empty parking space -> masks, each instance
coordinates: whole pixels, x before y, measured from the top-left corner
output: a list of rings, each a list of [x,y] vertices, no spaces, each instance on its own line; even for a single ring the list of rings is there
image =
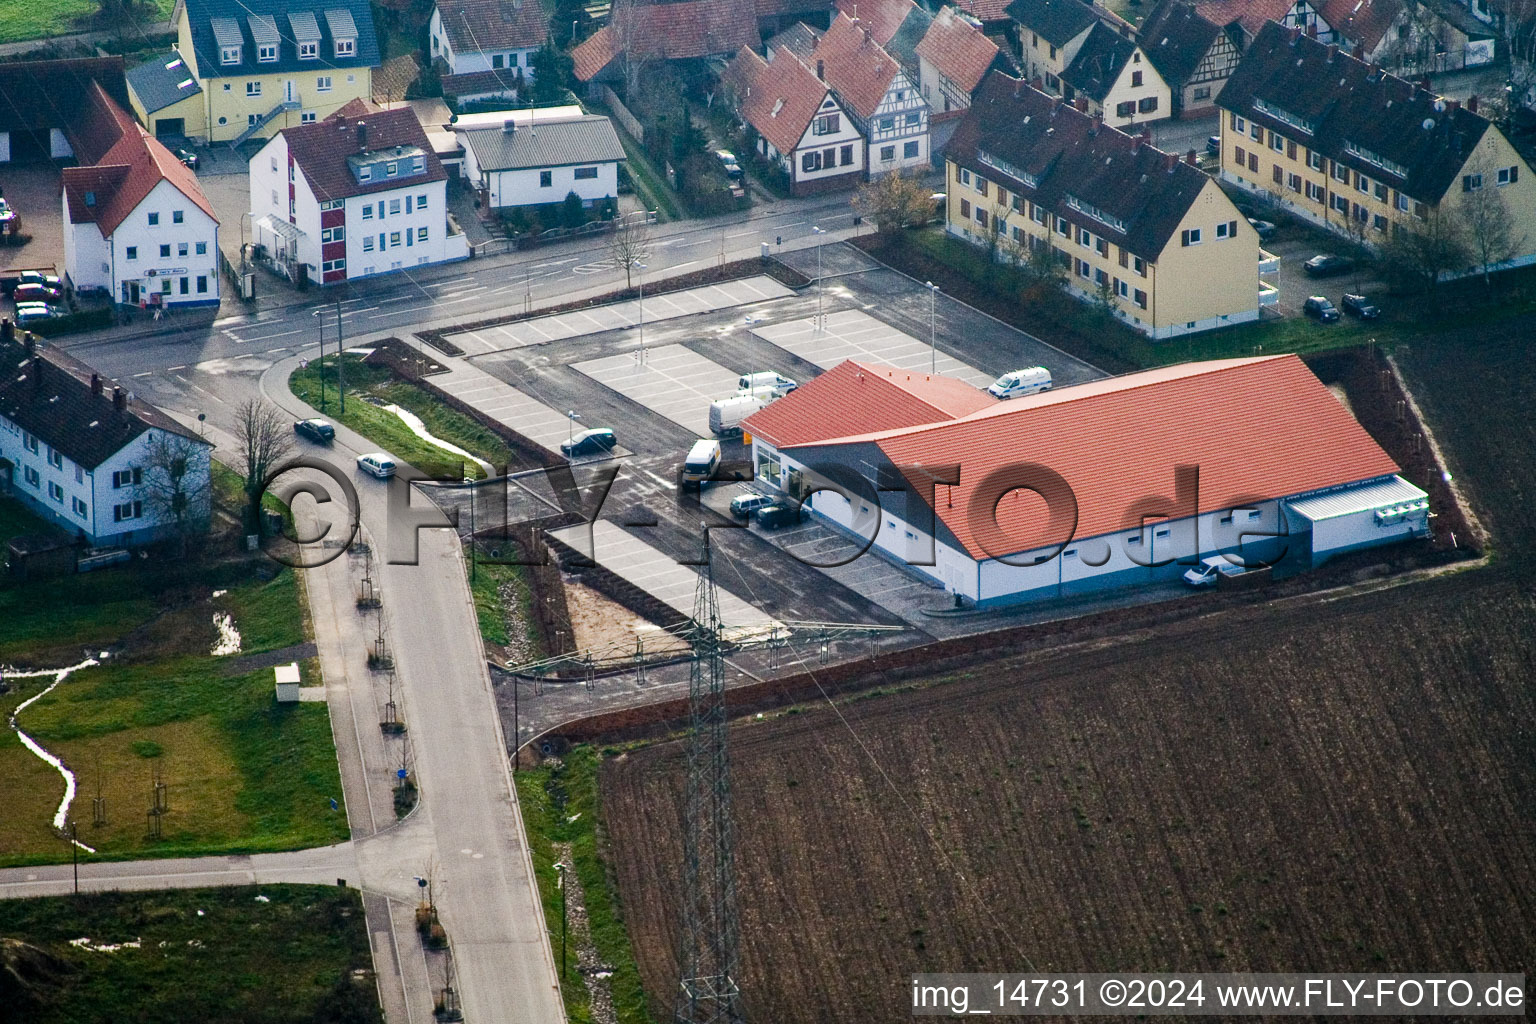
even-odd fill
[[[672,557],[608,521],[600,520],[592,524],[590,536],[584,524],[550,532],[550,536],[587,555],[606,568],[678,611],[680,620],[692,616],[698,575],[693,566],[679,565]],[[720,619],[728,629],[756,631],[777,625],[776,620],[717,584]]]
[[[450,372],[430,378],[432,383],[457,399],[501,423],[534,442],[558,453],[562,442],[570,436],[572,426],[565,412],[545,405],[504,381],[461,363]],[[625,454],[621,448],[616,454]]]
[[[573,368],[601,384],[669,419],[702,437],[710,437],[708,414],[710,402],[735,393],[740,374],[708,359],[681,345],[669,345],[648,350],[643,363],[633,354],[623,354],[574,364]]]
[[[758,276],[737,281],[645,297],[642,301],[627,301],[519,321],[514,323],[448,334],[447,338],[471,355],[523,347],[634,326],[640,322],[642,308],[644,323],[650,323],[792,295],[790,289],[768,277]]]
[[[929,372],[932,359],[929,342],[911,336],[859,310],[847,310],[826,315],[824,329],[818,330],[814,318],[785,322],[751,329],[754,335],[826,370],[849,359],[915,371]],[[962,379],[979,387],[989,385],[994,377],[941,352],[937,354],[936,369],[938,374]]]

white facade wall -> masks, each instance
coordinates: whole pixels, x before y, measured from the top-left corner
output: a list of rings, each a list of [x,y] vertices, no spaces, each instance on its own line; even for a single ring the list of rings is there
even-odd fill
[[[451,74],[464,74],[481,71],[504,70],[509,74],[508,82],[520,68],[525,79],[529,82],[533,81],[532,57],[537,48],[512,48],[454,52],[447,33],[444,29],[440,10],[435,6],[429,24],[429,39],[430,57],[435,58],[440,57],[448,64]],[[498,54],[503,57],[503,65],[500,69],[493,66],[493,56]]]
[[[108,241],[112,280],[109,285],[115,298],[121,302],[131,301],[135,284],[142,302],[159,293],[165,305],[216,304],[219,300],[218,223],[170,182],[162,180],[117,227]],[[150,224],[150,214],[158,214],[158,224]],[[205,289],[199,292],[200,277]],[[178,211],[182,222],[175,221]]]
[[[935,113],[967,109],[971,103],[970,95],[942,74],[927,58],[919,57],[919,76],[922,96]]]
[[[865,171],[867,154],[863,136],[853,118],[848,115],[832,97],[828,96],[804,133],[794,153],[790,155],[791,165],[788,169],[795,182],[806,182],[853,173],[861,174]],[[838,130],[823,134],[817,134],[818,121],[829,116],[837,116]],[[850,163],[844,164],[842,158],[844,147],[852,146]],[[828,150],[835,151],[836,163],[828,166]],[[811,154],[821,154],[811,161],[808,170],[807,157]]]
[[[1354,513],[1311,522],[1291,512],[1292,528],[1298,530],[1311,529],[1311,565],[1319,565],[1331,557],[1351,551],[1428,534],[1429,528],[1426,510],[1391,523],[1379,523],[1374,509]]]
[[[440,180],[409,185],[360,197],[347,198],[345,205],[347,278],[351,279],[466,256],[464,235],[454,236],[452,245],[447,234],[446,207],[446,182]],[[420,241],[419,234],[422,227],[427,229],[427,241]],[[317,211],[314,229],[318,238],[320,231]]]
[[[116,288],[112,271],[112,254],[111,247],[94,222],[76,224],[70,223],[68,197],[61,192],[63,211],[62,230],[65,260],[65,270],[74,288],[78,290],[105,289],[120,298],[120,289]]]
[[[473,160],[473,150],[466,146],[466,172],[488,189],[492,207],[509,207],[561,203],[572,190],[589,206],[595,201],[618,196],[617,162],[579,165],[583,167],[597,167],[596,178],[578,179],[574,176],[578,165],[560,167],[499,171],[482,171]],[[547,172],[549,176],[549,186],[542,185],[542,175]]]
[[[289,220],[287,164],[288,150],[286,139],[279,132],[249,161],[248,170],[251,217],[252,223],[269,214],[283,221]]]
[[[175,519],[150,496],[153,489],[148,462],[153,439],[167,433],[152,427],[92,471],[53,451],[45,439],[35,437],[37,452],[30,451],[27,433],[6,417],[0,417],[0,455],[15,463],[11,494],[47,519],[73,534],[83,533],[94,546],[143,544],[170,534]],[[196,500],[188,521],[205,529],[210,515],[209,446],[193,443],[187,447],[193,464],[183,491]],[[139,469],[141,484],[113,488],[114,471]],[[138,501],[140,516],[117,521],[113,507]],[[60,464],[53,465],[52,454]]]
[[[903,72],[898,72],[866,128],[869,172],[871,176],[912,168],[927,169],[930,161],[928,126],[929,108],[918,89]],[[909,146],[914,150],[910,155],[907,151]]]

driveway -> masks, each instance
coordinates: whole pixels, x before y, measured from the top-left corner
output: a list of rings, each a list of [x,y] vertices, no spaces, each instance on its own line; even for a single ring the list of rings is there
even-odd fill
[[[52,163],[0,165],[0,187],[6,200],[22,219],[21,232],[32,236],[32,240],[23,246],[0,248],[0,267],[14,267],[28,269],[52,267],[63,273],[64,255],[62,240],[62,209],[60,197],[60,167]]]

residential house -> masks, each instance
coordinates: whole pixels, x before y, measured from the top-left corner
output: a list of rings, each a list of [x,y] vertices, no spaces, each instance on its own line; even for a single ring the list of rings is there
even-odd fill
[[[1169,117],[1172,94],[1168,84],[1135,41],[1133,27],[1107,10],[1076,0],[1012,0],[1008,10],[1019,26],[1020,65],[1031,78],[1039,78],[1044,91],[1064,96],[1069,102],[1086,99],[1090,113],[1101,114],[1107,123],[1122,126]]]
[[[211,497],[209,455],[211,444],[62,351],[16,330],[7,322],[0,326],[0,489],[46,519],[94,547],[141,546],[176,534],[178,521],[187,532],[208,529]],[[178,458],[186,461],[180,485],[173,485],[168,471]]]
[[[1261,305],[1258,236],[1213,179],[1188,162],[1151,147],[1149,133],[1133,136],[1015,79],[990,74],[946,149],[948,228],[953,235],[991,250],[1000,258],[1021,260],[1040,250],[1056,255],[1072,293],[1111,302],[1117,315],[1140,332],[1161,339],[1256,319]]]
[[[574,116],[551,118],[516,118],[510,110],[501,125],[455,130],[464,147],[463,173],[479,191],[488,206],[498,208],[559,204],[572,192],[579,196],[584,208],[618,199],[618,166],[625,158],[625,151],[608,117],[581,114],[578,109]]]
[[[446,204],[446,174],[410,107],[380,110],[356,100],[324,120],[279,131],[249,163],[251,213],[256,243],[266,247],[274,264],[296,280],[310,279],[325,285],[468,257],[467,239],[449,217]]]
[[[1170,89],[1171,117],[1206,114],[1213,110],[1215,98],[1235,67],[1241,55],[1239,40],[1241,33],[1235,33],[1203,17],[1197,6],[1185,0],[1161,0],[1139,28],[1139,41],[1141,48]]]
[[[929,106],[918,90],[917,83],[904,72],[899,63],[874,40],[871,31],[841,12],[820,39],[806,64],[834,93],[841,108],[850,116],[866,141],[868,174],[872,177],[897,170],[924,170],[929,166]]]
[[[745,419],[759,485],[802,499],[814,516],[934,588],[933,605],[950,606],[952,597],[980,608],[1172,584],[1206,557],[1224,555],[1235,565],[1278,565],[1294,571],[1316,566],[1340,554],[1429,536],[1428,494],[1399,476],[1399,468],[1297,356],[1282,355],[1181,363],[999,402],[957,379],[851,362],[840,364]],[[1048,467],[1040,495],[1018,502],[1022,466]],[[1198,466],[1197,486],[1186,476]]]
[[[652,2],[615,4],[608,23],[570,51],[576,79],[585,83],[620,81],[628,68],[638,75],[645,64],[727,58],[744,46],[755,47],[760,42],[755,19],[742,17],[736,0],[679,0],[670,3]]]
[[[106,291],[117,301],[128,305],[184,306],[217,305],[220,299],[218,220],[194,173],[118,106],[98,82],[91,81],[86,90],[86,104],[70,133],[79,165],[62,170],[62,222],[66,273],[74,289]]]
[[[974,93],[990,70],[1005,71],[1012,70],[997,45],[984,34],[976,21],[946,5],[935,17],[917,48],[920,65],[920,91],[935,115],[968,108]]]
[[[1439,97],[1303,33],[1272,22],[1261,30],[1216,101],[1221,110],[1221,175],[1226,180],[1267,197],[1311,221],[1374,246],[1398,230],[1419,231],[1437,214],[1465,225],[1486,203],[1501,202],[1517,250],[1498,265],[1520,265],[1536,261],[1536,184],[1530,167],[1499,128],[1477,112],[1475,98],[1466,105]]]
[[[196,114],[197,103],[179,105],[172,119],[182,119],[185,135],[211,142],[241,143],[249,138],[325,119],[353,99],[372,99],[372,71],[382,60],[369,0],[179,0],[174,17],[178,36],[176,49],[201,91],[201,112]],[[136,104],[147,112],[158,100],[146,94]]]
[[[440,71],[443,93],[463,101],[486,99],[516,99],[524,85],[534,78],[533,55],[547,42],[548,24],[544,9],[537,0],[437,0],[428,24],[430,57]]]
[[[920,74],[920,61],[915,50],[933,22],[933,14],[911,0],[838,0],[837,10],[868,28],[874,41],[896,59],[911,80],[917,81]],[[809,57],[807,52],[801,54],[802,58]]]
[[[743,46],[721,77],[740,117],[756,132],[758,154],[777,165],[787,174],[793,194],[804,195],[848,187],[864,179],[866,146],[859,128],[830,88],[810,68],[789,45],[771,49],[767,60]]]
[[[1401,74],[1429,74],[1489,64],[1495,57],[1495,31],[1456,0],[1197,0],[1195,8],[1202,18],[1227,30],[1241,50],[1247,48],[1269,20],[1297,29],[1324,43],[1344,44],[1357,56]]]
[[[59,60],[0,62],[0,163],[26,163],[75,157],[70,134],[80,122],[94,82],[118,105],[127,108],[128,94],[122,57]]]

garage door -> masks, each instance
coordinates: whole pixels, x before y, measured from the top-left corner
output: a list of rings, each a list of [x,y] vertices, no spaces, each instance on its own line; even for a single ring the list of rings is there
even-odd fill
[[[184,118],[158,118],[155,122],[155,133],[157,138],[179,137],[184,135]]]

